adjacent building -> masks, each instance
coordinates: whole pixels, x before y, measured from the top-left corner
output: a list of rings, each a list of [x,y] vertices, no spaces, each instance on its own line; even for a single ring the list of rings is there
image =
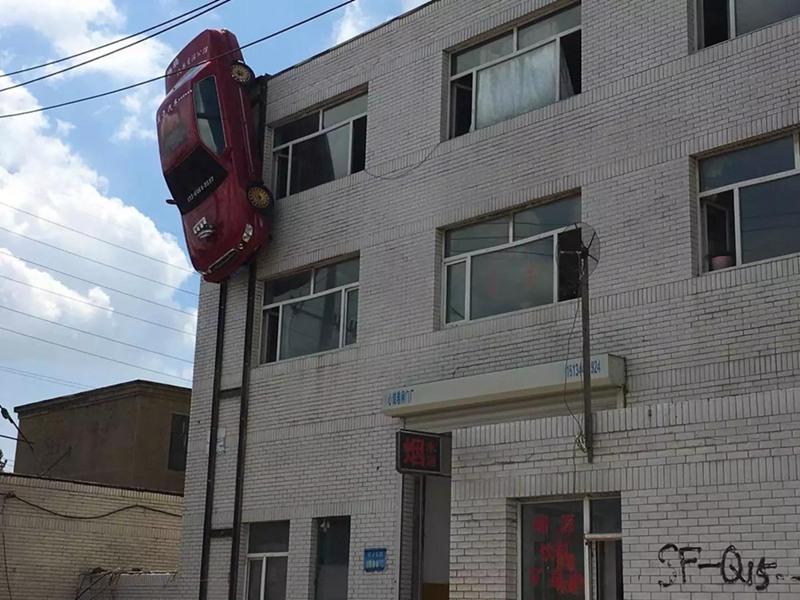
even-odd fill
[[[800,52],[800,6],[788,1],[437,0],[268,79],[265,175],[278,195],[274,237],[249,275],[202,287],[187,470],[181,586],[185,598],[360,600],[671,600],[741,596],[780,600],[800,595]],[[441,434],[450,476],[400,475],[396,469],[396,432],[401,429]],[[592,437],[583,422],[580,305],[576,254],[582,239],[599,263],[590,277]]]
[[[180,493],[183,489],[189,421],[190,389],[154,382],[138,380],[20,406],[15,409],[18,416],[21,435],[16,446],[15,473]]]

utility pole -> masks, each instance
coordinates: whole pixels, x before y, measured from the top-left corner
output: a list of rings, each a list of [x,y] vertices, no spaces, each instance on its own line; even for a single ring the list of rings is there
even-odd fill
[[[584,425],[584,441],[588,464],[593,462],[593,426],[591,392],[591,363],[589,292],[589,248],[581,244],[580,256],[581,266],[580,288],[582,317],[583,365],[582,369],[583,379]]]

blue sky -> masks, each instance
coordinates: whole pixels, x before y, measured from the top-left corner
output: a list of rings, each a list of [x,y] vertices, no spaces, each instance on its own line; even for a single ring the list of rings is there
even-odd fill
[[[139,377],[190,386],[198,281],[190,270],[177,211],[163,202],[169,196],[161,174],[155,137],[154,116],[164,85],[157,83],[129,92],[49,112],[0,121],[0,403],[6,408]],[[338,4],[339,0],[276,1],[232,0],[225,5],[162,36],[86,66],[22,88],[0,92],[0,115],[79,98],[162,74],[171,57],[203,28],[230,28],[243,44]],[[0,74],[24,68],[110,42],[206,3],[202,0],[63,0],[0,0]],[[247,50],[244,57],[257,73],[274,73],[420,4],[424,0],[358,0],[355,4],[297,30]],[[49,72],[45,70],[0,79],[0,89]],[[40,338],[119,361],[112,362],[33,339]],[[0,438],[0,447],[13,466],[14,442]],[[139,277],[79,258],[76,254],[129,271]],[[87,331],[131,345],[125,346],[76,331]],[[10,424],[0,421],[0,434],[15,435]],[[72,230],[111,242],[103,243]]]

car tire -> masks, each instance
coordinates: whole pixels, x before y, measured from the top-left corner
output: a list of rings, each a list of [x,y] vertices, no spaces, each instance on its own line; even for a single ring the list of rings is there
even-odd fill
[[[262,185],[250,185],[247,190],[247,199],[252,208],[253,208],[260,213],[266,215],[271,214],[274,203],[274,197],[269,189]]]
[[[237,61],[231,65],[231,76],[234,81],[241,85],[247,85],[255,80],[255,73],[250,67],[241,61]]]

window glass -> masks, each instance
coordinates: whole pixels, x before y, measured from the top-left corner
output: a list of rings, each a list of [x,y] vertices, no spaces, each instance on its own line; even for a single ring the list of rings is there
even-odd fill
[[[354,344],[357,340],[358,318],[358,305],[359,293],[358,288],[354,290],[350,290],[347,294],[346,326],[345,337],[345,345],[349,345]]]
[[[206,146],[218,155],[222,154],[225,148],[225,140],[222,119],[215,80],[212,76],[197,84],[193,94],[199,134],[201,139]]]
[[[452,75],[456,75],[482,65],[511,54],[514,52],[514,41],[512,32],[501,37],[472,48],[455,55],[452,64]]]
[[[185,215],[211,196],[226,178],[227,173],[220,163],[204,148],[198,146],[191,152],[187,158],[165,175],[167,185],[181,213]]]
[[[359,259],[355,258],[350,260],[316,268],[314,271],[314,292],[317,293],[338,287],[350,284],[357,283],[359,279]]]
[[[264,600],[286,600],[287,575],[288,569],[288,557],[268,557],[266,561],[267,568],[265,582],[265,595]]]
[[[367,112],[367,95],[363,95],[324,111],[323,114],[323,130],[335,125],[351,119],[356,116]]]
[[[168,469],[178,471],[185,471],[186,467],[189,421],[189,415],[173,414],[171,418],[169,451],[168,458]]]
[[[445,253],[447,257],[504,244],[509,243],[509,218],[505,216],[500,218],[453,230],[446,232],[445,239]]]
[[[254,523],[250,525],[249,534],[248,553],[267,553],[288,552],[289,542],[289,521],[276,521],[271,522]]]
[[[574,228],[558,234],[557,249],[559,253],[557,257],[559,285],[558,296],[558,301],[564,301],[576,298],[580,296],[581,264],[579,253],[583,243],[581,229]]]
[[[337,517],[317,520],[317,544],[315,582],[315,600],[347,600],[348,586],[348,576],[350,545],[350,517]]]
[[[161,132],[159,137],[161,142],[161,147],[164,158],[171,161],[177,155],[179,150],[189,141],[189,131],[185,122],[180,119],[179,113],[176,111],[165,116],[162,120],[159,126]]]
[[[598,595],[598,600],[623,600],[622,540],[617,540],[594,542],[596,558],[596,571]]]
[[[367,121],[366,115],[354,121],[352,125],[353,129],[353,138],[351,152],[351,165],[350,172],[351,174],[363,171],[365,169],[366,153]]]
[[[545,239],[495,252],[474,256],[472,260],[471,287],[471,318],[475,319],[553,303],[553,277],[554,263],[552,238]]]
[[[318,111],[314,113],[278,127],[274,129],[273,143],[274,147],[278,147],[293,141],[312,134],[318,132],[320,128],[320,119]]]
[[[286,359],[335,349],[339,347],[339,326],[341,318],[341,309],[342,293],[333,293],[285,305],[283,309],[283,320],[281,332],[281,341],[280,358]]]
[[[274,308],[264,311],[262,318],[262,337],[261,335],[262,347],[261,362],[266,363],[275,362],[277,359],[278,335],[280,315],[281,310],[279,306]]]
[[[800,176],[794,176],[762,184],[744,187],[740,191],[740,211],[742,262],[746,263],[794,253],[800,252]]]
[[[345,176],[349,175],[350,139],[350,126],[344,126],[322,135],[300,142],[293,146],[293,152],[291,170],[291,194],[298,193]]]
[[[581,221],[581,201],[579,197],[575,197],[548,203],[514,214],[514,241],[520,240],[546,233],[556,229],[560,229]]]
[[[478,72],[477,77],[476,110],[476,128],[485,127],[552,103],[556,101],[556,62],[555,58],[556,44],[551,43]]]
[[[580,501],[535,504],[522,505],[521,543],[522,549],[522,598],[530,598],[552,600],[583,600],[584,594],[583,506]]]
[[[466,262],[461,262],[447,267],[446,313],[446,322],[450,323],[464,320],[466,316],[465,298],[466,278]]]
[[[621,498],[593,498],[590,505],[591,517],[591,533],[621,533],[622,529],[621,516]]]
[[[581,24],[581,6],[578,5],[545,19],[520,28],[518,34],[518,44],[520,49],[535,45]]]
[[[261,595],[261,585],[263,560],[261,558],[249,561],[248,588],[248,592],[247,596],[248,600],[262,600]]]
[[[311,272],[310,270],[267,281],[265,281],[264,304],[268,305],[299,297],[305,296],[311,293]]]
[[[200,64],[193,67],[187,71],[182,74],[180,78],[175,84],[170,92],[174,90],[193,78],[194,76],[208,64],[208,62],[204,62]]]
[[[274,153],[273,168],[273,179],[275,182],[276,197],[280,199],[284,197],[288,194],[289,158],[289,147]]]
[[[796,0],[735,0],[736,16],[736,30],[738,36],[798,15],[800,15],[800,2]]]
[[[706,248],[709,260],[715,257],[726,255],[735,259],[736,243],[735,215],[734,202],[734,192],[731,190],[706,197],[703,201],[706,232]]]
[[[749,147],[701,160],[700,165],[700,182],[701,192],[748,180],[790,170],[795,168],[794,146],[792,136]]]

